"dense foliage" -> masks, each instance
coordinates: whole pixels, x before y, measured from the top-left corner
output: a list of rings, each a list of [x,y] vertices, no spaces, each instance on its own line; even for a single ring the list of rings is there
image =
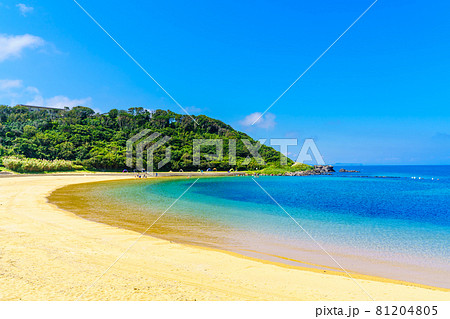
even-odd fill
[[[145,129],[171,137],[165,146],[171,145],[171,160],[161,170],[192,170],[214,168],[219,170],[238,169],[253,169],[262,167],[253,158],[240,139],[248,139],[254,146],[256,142],[244,133],[235,130],[230,126],[222,122],[203,115],[195,116],[198,126],[188,115],[181,115],[170,111],[160,110],[151,113],[142,108],[131,108],[127,111],[113,109],[105,114],[95,113],[92,109],[81,106],[59,111],[54,115],[44,111],[30,111],[25,106],[0,106],[0,159],[10,156],[51,160],[61,159],[68,160],[87,169],[112,170],[121,170],[126,168],[126,141],[132,136]],[[215,146],[203,147],[200,167],[193,165],[193,139],[222,139],[224,150],[222,160],[209,161],[202,155],[206,153],[214,154]],[[259,152],[268,165],[277,165],[280,159],[280,153],[269,146],[262,145]],[[229,139],[236,139],[236,165],[229,165],[228,158]],[[155,162],[164,159],[165,147],[160,147],[155,153]],[[252,159],[250,164],[244,166],[243,162],[248,156]],[[288,164],[294,163],[288,159]]]

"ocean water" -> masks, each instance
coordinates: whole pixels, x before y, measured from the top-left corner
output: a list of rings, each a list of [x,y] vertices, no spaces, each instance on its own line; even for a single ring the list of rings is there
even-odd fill
[[[163,217],[149,230],[148,234],[176,241],[213,247],[240,253],[249,256],[299,266],[338,271],[345,271],[407,281],[446,288],[450,288],[450,166],[359,166],[360,173],[337,173],[331,176],[286,177],[282,176],[200,178],[174,205],[173,202],[196,180],[192,178],[167,179],[159,182],[151,179],[78,185],[66,187],[55,192],[49,199],[62,207],[90,219],[136,230],[143,231],[164,213]],[[267,195],[269,194],[279,203],[280,207]]]

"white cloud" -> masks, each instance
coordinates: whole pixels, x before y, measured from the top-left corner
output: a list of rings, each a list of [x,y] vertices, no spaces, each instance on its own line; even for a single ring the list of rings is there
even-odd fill
[[[193,114],[198,114],[204,111],[203,109],[195,106],[187,106],[189,107],[185,107],[185,109],[188,113]]]
[[[24,103],[22,104],[37,106],[46,106],[45,103],[44,99],[40,94],[36,94],[33,98],[32,100],[27,101]]]
[[[22,81],[23,80],[14,80],[4,79],[0,79],[0,91],[5,91],[13,89],[20,88],[23,86]]]
[[[29,13],[31,13],[34,9],[33,7],[25,5],[26,4],[20,3],[15,6],[18,7],[22,15],[25,16]]]
[[[29,48],[36,48],[44,45],[45,41],[40,37],[28,34],[20,35],[10,35],[0,34],[0,62],[12,57],[19,57],[24,49]]]
[[[71,99],[65,96],[60,95],[47,99],[44,100],[45,105],[48,106],[60,108],[69,107],[71,108],[77,106],[87,106],[91,105],[92,99],[89,97],[81,99]]]
[[[78,99],[71,99],[66,96],[60,95],[48,98],[45,98],[41,93],[38,88],[31,86],[24,86],[23,82],[22,80],[0,79],[0,96],[1,100],[0,104],[5,103],[10,105],[23,104],[41,106],[47,106],[61,108],[68,107],[72,108],[72,107],[81,105],[84,106],[90,106],[93,98],[89,97]],[[10,100],[8,102],[4,100]]]
[[[275,115],[271,113],[267,113],[262,116],[261,117],[262,113],[258,112],[256,112],[246,116],[243,120],[239,122],[241,125],[249,127],[254,126],[261,128],[267,129],[271,129],[275,127],[276,123],[275,120],[276,116]],[[252,124],[255,123],[254,125]]]
[[[30,86],[26,88],[26,91],[30,93],[37,94],[39,94],[39,90],[35,87]]]

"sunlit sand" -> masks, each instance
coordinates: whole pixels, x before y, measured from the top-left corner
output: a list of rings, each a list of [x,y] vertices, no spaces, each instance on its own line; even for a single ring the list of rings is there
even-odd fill
[[[142,237],[107,273],[90,288],[86,290],[140,235],[139,233],[86,220],[48,203],[46,197],[54,190],[68,184],[130,178],[122,175],[108,176],[24,176],[0,179],[0,282],[0,300],[75,300],[79,298],[91,300],[370,300],[366,293],[351,279],[342,274],[333,274],[328,271],[296,268],[242,257],[232,253],[180,244],[147,236]],[[450,300],[450,290],[426,288],[416,285],[365,276],[354,275],[355,279],[375,300]]]

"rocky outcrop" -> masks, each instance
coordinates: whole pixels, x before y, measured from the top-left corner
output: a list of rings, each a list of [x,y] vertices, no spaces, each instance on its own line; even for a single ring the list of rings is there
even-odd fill
[[[360,171],[354,170],[349,170],[342,168],[338,171],[341,173],[346,173],[344,172],[353,173],[360,173]]]
[[[332,165],[316,165],[315,164],[314,169],[305,171],[289,172],[284,173],[283,175],[286,176],[301,176],[320,175],[331,175],[331,173],[335,171]]]
[[[314,167],[314,171],[325,174],[335,172],[335,171],[332,165],[315,165]]]

